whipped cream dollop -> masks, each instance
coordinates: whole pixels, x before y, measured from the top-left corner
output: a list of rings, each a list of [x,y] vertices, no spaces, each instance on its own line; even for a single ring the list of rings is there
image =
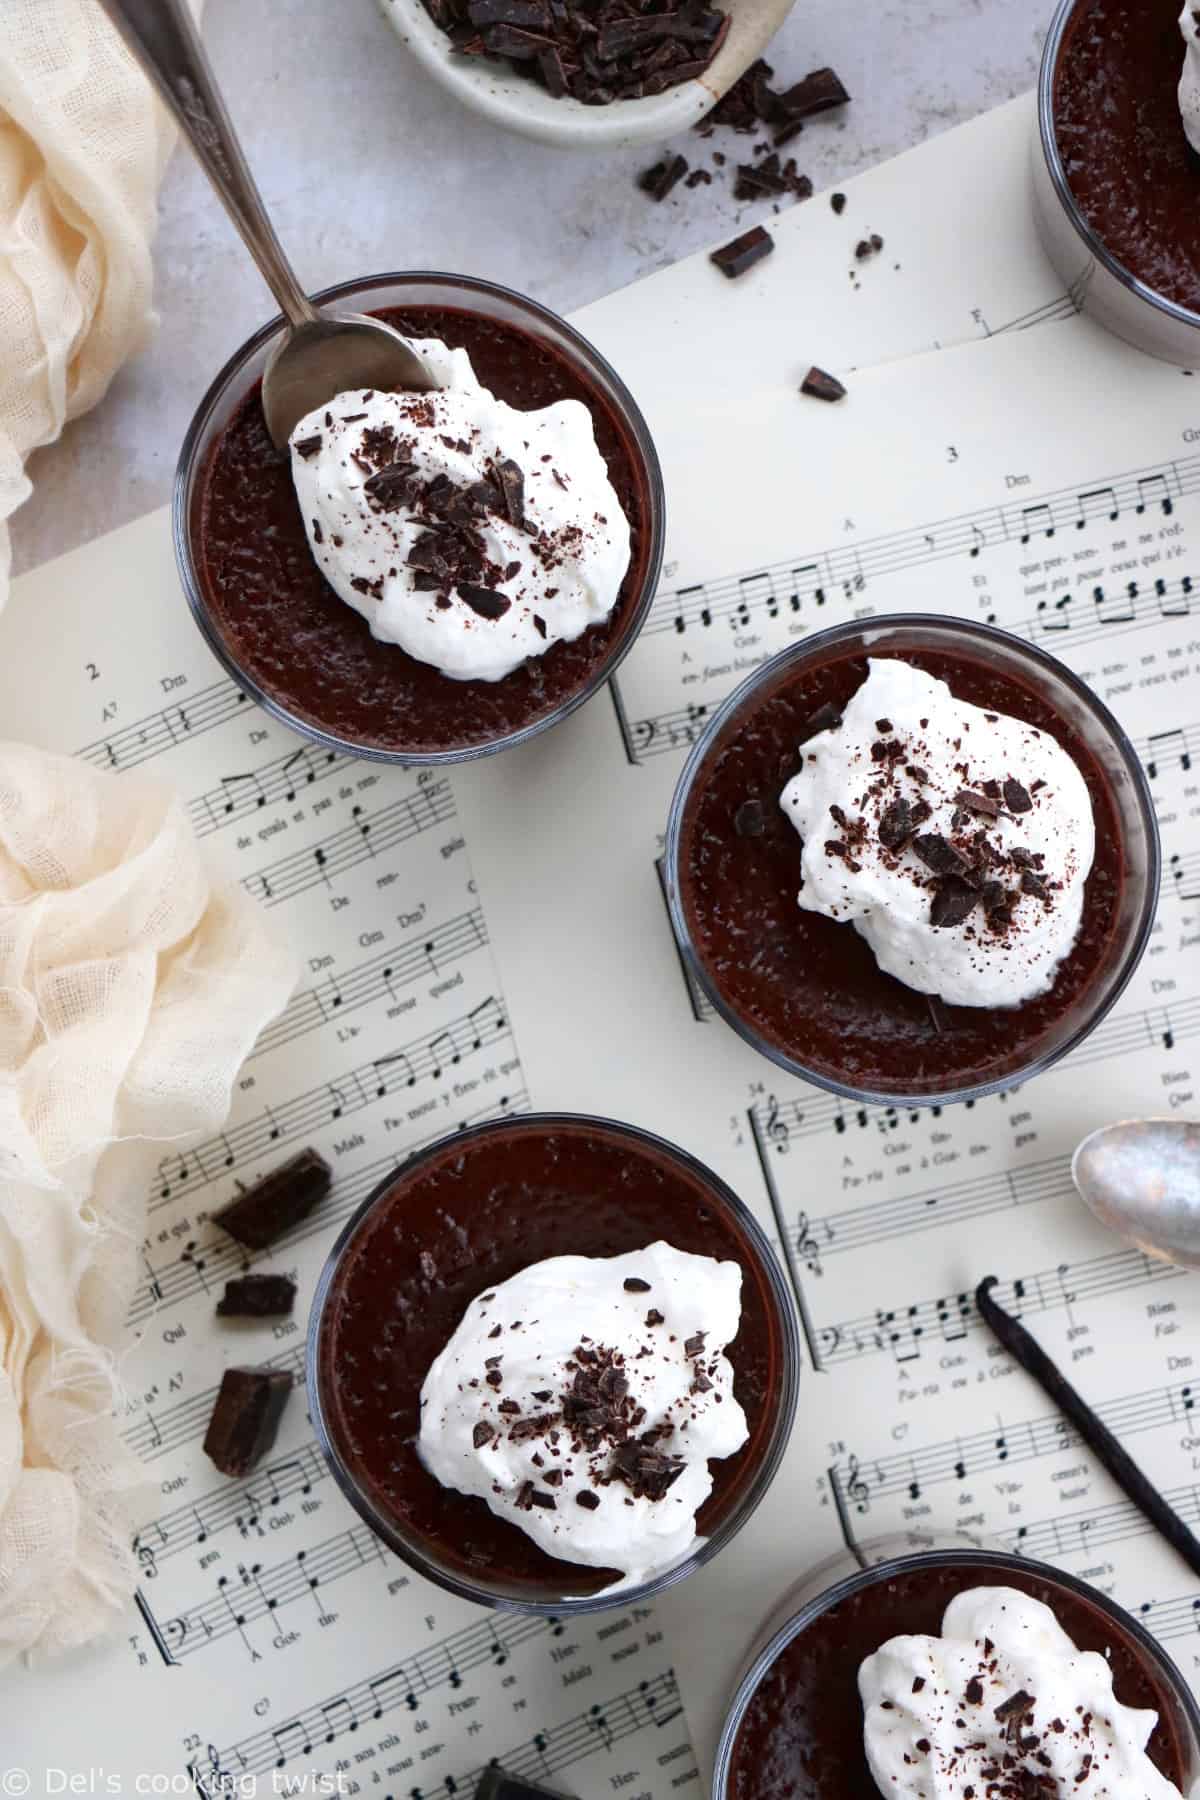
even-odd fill
[[[941,1636],[897,1636],[864,1661],[859,1672],[866,1758],[879,1791],[890,1800],[1016,1800],[1027,1795],[1080,1796],[1087,1800],[1179,1800],[1179,1791],[1145,1755],[1157,1714],[1127,1707],[1114,1698],[1111,1668],[1102,1654],[1078,1651],[1047,1605],[1008,1587],[981,1587],[958,1594],[945,1610]]]
[[[562,1256],[535,1263],[473,1301],[423,1383],[418,1451],[426,1467],[444,1486],[482,1498],[496,1515],[516,1525],[554,1558],[619,1571],[633,1583],[676,1561],[696,1543],[695,1515],[713,1488],[707,1459],[732,1455],[748,1440],[745,1416],[732,1391],[733,1369],[722,1350],[738,1334],[742,1274],[738,1263],[682,1252],[659,1240],[642,1250],[609,1258]]]
[[[781,805],[803,839],[801,906],[852,925],[868,942],[881,969],[920,992],[939,996],[949,1004],[995,1008],[1017,1005],[1048,990],[1079,932],[1086,880],[1094,855],[1094,821],[1087,787],[1075,762],[1051,736],[1025,723],[957,699],[945,682],[899,659],[870,659],[868,675],[843,712],[802,744],[802,767],[781,795]]]
[[[1184,131],[1193,149],[1200,154],[1200,11],[1193,0],[1191,4],[1185,4],[1179,18],[1179,26],[1186,47],[1183,67],[1178,88],[1178,102]]]
[[[429,394],[351,390],[303,417],[290,438],[293,479],[313,556],[334,591],[368,621],[372,634],[456,679],[501,680],[526,660],[608,618],[630,561],[630,529],[594,437],[592,415],[582,402],[566,399],[538,411],[520,412],[480,385],[466,351],[432,340],[408,340],[439,386]]]

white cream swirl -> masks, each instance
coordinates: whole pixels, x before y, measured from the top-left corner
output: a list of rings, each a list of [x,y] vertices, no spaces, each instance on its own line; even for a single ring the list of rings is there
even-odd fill
[[[1184,4],[1179,20],[1179,27],[1186,47],[1183,67],[1178,88],[1178,101],[1183,129],[1193,149],[1200,155],[1200,9],[1194,3]]]
[[[368,621],[372,634],[456,679],[499,681],[526,661],[606,620],[616,603],[630,560],[631,530],[595,440],[592,415],[581,401],[564,400],[537,411],[520,412],[480,385],[466,352],[432,340],[408,340],[440,385],[429,394],[352,390],[304,416],[290,438],[293,478],[312,554],[334,591]]]

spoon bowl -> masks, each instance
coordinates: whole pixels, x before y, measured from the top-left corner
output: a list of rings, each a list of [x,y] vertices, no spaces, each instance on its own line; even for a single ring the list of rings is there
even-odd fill
[[[1120,1238],[1147,1253],[1186,1268],[1200,1268],[1200,1123],[1181,1119],[1153,1118],[1115,1123],[1093,1132],[1080,1143],[1072,1161],[1072,1175],[1078,1192],[1093,1214]]]
[[[427,369],[399,332],[382,322],[357,315],[338,317],[321,314],[302,288],[278,240],[242,150],[186,0],[101,0],[104,9],[174,118],[275,297],[289,328],[263,372],[262,405],[272,442],[282,451],[298,421],[342,392],[361,388],[425,392],[436,386]]]

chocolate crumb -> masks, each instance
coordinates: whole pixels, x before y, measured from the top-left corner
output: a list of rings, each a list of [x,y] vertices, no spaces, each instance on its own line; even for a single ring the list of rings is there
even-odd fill
[[[308,460],[320,450],[323,440],[319,432],[294,442],[293,449],[303,459]]]
[[[481,1421],[476,1424],[473,1429],[473,1446],[478,1449],[493,1441],[496,1435],[495,1428],[489,1424]]]
[[[660,1325],[664,1322],[664,1315],[656,1309],[651,1308],[646,1315],[645,1323],[647,1327],[654,1327]]]
[[[631,1276],[624,1279],[623,1284],[624,1291],[634,1293],[643,1293],[651,1290],[651,1283],[639,1277]]]
[[[600,1505],[600,1500],[598,1495],[590,1489],[583,1489],[575,1494],[576,1505],[590,1511],[598,1509]]]
[[[637,176],[637,186],[657,202],[663,201],[677,184],[688,172],[688,162],[681,154],[664,158]]]
[[[736,279],[745,273],[772,252],[775,246],[774,241],[763,226],[755,227],[711,253],[709,260],[729,279]]]
[[[1005,804],[1010,812],[1016,814],[1031,811],[1033,803],[1030,794],[1020,782],[1010,777],[1003,782],[1003,795]]]
[[[978,895],[959,878],[951,876],[940,885],[933,897],[930,914],[930,924],[936,928],[952,927],[963,923],[970,915],[977,903]]]
[[[845,398],[847,393],[845,385],[834,376],[814,364],[808,371],[801,384],[801,393],[828,403],[835,403]]]

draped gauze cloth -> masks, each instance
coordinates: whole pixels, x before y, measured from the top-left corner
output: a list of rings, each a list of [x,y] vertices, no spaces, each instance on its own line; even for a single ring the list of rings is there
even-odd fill
[[[173,136],[166,116],[96,0],[4,0],[0,12],[0,609],[6,601],[11,558],[7,520],[31,490],[22,466],[31,451],[56,439],[65,423],[97,403],[123,361],[144,342],[151,316],[151,247],[158,185]]]
[[[147,778],[104,774],[83,763],[23,746],[0,744],[0,1662],[23,1651],[52,1652],[83,1643],[116,1623],[134,1588],[133,1532],[147,1515],[143,1474],[121,1438],[127,1352],[136,1342],[126,1323],[141,1263],[149,1181],[160,1158],[223,1126],[236,1073],[263,1025],[285,1005],[293,977],[291,960],[239,884],[206,871],[181,800]]]

